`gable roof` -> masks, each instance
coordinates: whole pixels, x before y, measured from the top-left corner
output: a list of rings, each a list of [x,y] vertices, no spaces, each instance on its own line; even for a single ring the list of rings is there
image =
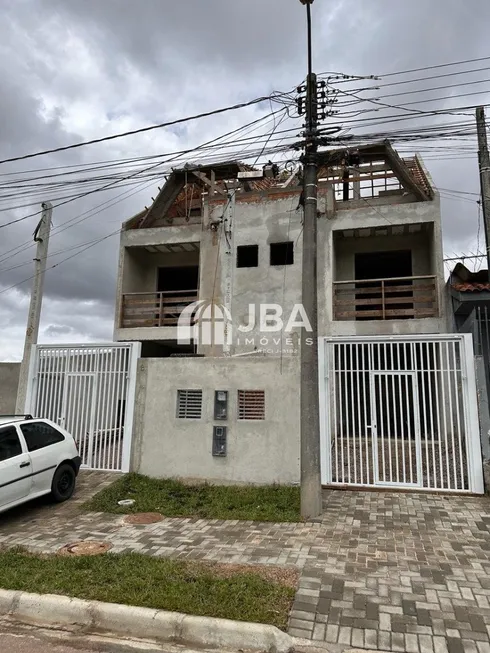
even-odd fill
[[[162,218],[167,216],[171,218],[187,216],[195,205],[200,205],[203,191],[226,195],[226,181],[236,181],[239,172],[257,170],[252,166],[235,161],[204,165],[189,165],[172,171],[150,207],[145,209],[123,224],[123,229],[149,227]],[[402,187],[419,201],[428,201],[434,198],[433,188],[418,157],[402,159],[387,140],[363,146],[322,151],[318,152],[319,162],[319,178],[329,178],[332,174],[332,169],[344,165],[350,156],[355,154],[360,165],[384,160],[399,180]],[[257,180],[241,180],[246,191],[263,191],[282,185],[282,179],[265,178]]]

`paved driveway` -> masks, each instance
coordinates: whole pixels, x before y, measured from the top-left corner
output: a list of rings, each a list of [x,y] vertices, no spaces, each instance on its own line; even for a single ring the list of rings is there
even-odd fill
[[[303,571],[293,609],[289,631],[295,635],[350,646],[399,651],[433,653],[490,653],[490,499],[459,496],[442,496],[410,493],[331,491],[325,492],[325,514],[320,523],[296,524],[272,524],[248,522],[187,519],[169,519],[147,526],[126,526],[120,516],[82,512],[77,505],[113,479],[111,475],[85,471],[82,476],[76,499],[61,506],[39,505],[0,515],[0,543],[9,546],[21,544],[37,551],[53,552],[65,544],[82,539],[102,539],[113,543],[113,551],[136,551],[151,555],[255,564],[296,565]]]

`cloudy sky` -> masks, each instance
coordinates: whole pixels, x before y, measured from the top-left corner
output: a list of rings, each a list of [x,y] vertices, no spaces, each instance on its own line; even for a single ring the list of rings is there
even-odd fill
[[[302,81],[305,71],[305,10],[298,0],[178,0],[0,0],[0,160],[156,124],[260,97],[278,89],[288,91]],[[485,0],[471,0],[471,13],[461,0],[369,0],[315,0],[314,7],[315,69],[361,75],[380,75],[489,56],[488,31],[490,4]],[[31,281],[25,281],[32,273],[32,233],[40,216],[33,215],[41,202],[69,196],[69,186],[43,191],[43,179],[27,183],[26,179],[54,173],[45,168],[80,165],[178,151],[207,141],[271,112],[268,103],[166,129],[0,166],[0,225],[25,217],[18,223],[0,229],[0,360],[20,360]],[[111,340],[118,241],[117,234],[82,252],[82,245],[118,230],[120,223],[150,203],[160,181],[141,183],[92,194],[54,210],[49,266],[60,263],[47,273],[40,342],[78,342]],[[418,107],[425,111],[490,103],[490,59],[481,62],[431,71],[438,75],[462,71],[459,75],[423,82],[390,87],[389,93],[448,85],[441,91],[394,97],[385,101],[398,105],[431,98]],[[479,192],[475,141],[466,141],[466,150],[446,140],[442,149],[431,149],[438,144],[399,144],[404,153],[421,149],[438,188],[471,193]],[[477,196],[443,193],[443,220],[446,255],[476,250],[478,229]],[[382,79],[378,84],[427,76],[430,71]],[[413,120],[414,127],[441,123],[441,117],[430,116]],[[470,110],[444,119],[448,122],[472,120]],[[389,91],[383,87],[367,96],[383,98]]]

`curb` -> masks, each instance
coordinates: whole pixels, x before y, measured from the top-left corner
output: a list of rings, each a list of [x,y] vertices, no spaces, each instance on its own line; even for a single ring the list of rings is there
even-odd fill
[[[294,639],[274,626],[206,617],[195,616],[155,609],[92,601],[51,594],[34,594],[18,591],[0,589],[0,614],[11,618],[19,622],[54,627],[78,627],[90,633],[109,633],[121,636],[188,644],[202,647],[236,649],[251,649],[276,653],[291,653],[294,647]]]

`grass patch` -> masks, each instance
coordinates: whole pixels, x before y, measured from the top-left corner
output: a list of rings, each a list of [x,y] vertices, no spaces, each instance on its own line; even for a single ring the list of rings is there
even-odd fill
[[[226,571],[226,565],[213,565],[151,557],[139,554],[107,554],[100,556],[71,557],[58,555],[35,555],[19,550],[0,552],[0,588],[38,593],[52,593],[87,599],[182,612],[190,614],[270,624],[285,630],[295,591],[293,586],[297,579],[291,576],[275,581],[263,576],[253,567],[250,572],[242,569],[237,573]]]
[[[133,473],[121,477],[110,486],[104,489],[84,505],[85,510],[123,514],[143,512],[158,512],[168,517],[193,517],[213,519],[232,519],[277,522],[300,522],[300,491],[298,487],[284,486],[217,486],[205,484],[189,485],[173,480],[154,479]],[[131,507],[117,506],[120,499],[134,499],[135,503]]]

